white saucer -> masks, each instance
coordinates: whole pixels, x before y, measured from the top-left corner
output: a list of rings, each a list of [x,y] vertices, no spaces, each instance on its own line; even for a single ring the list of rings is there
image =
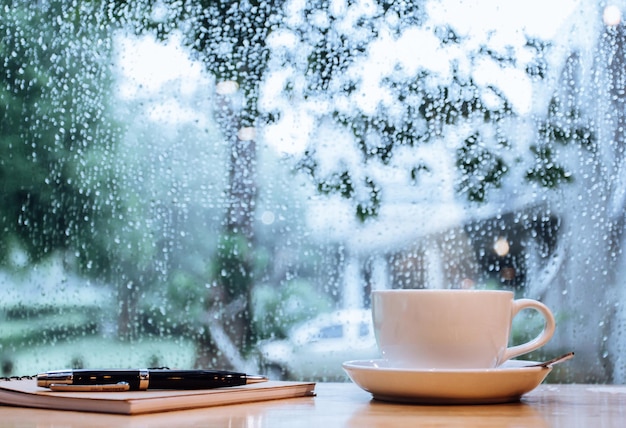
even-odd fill
[[[490,369],[451,369],[435,370],[406,369],[389,367],[385,360],[356,360],[344,362],[342,366],[349,376],[358,386],[372,394],[374,399],[388,401],[427,404],[486,404],[518,401],[522,395],[536,388],[551,371],[551,368],[541,367],[524,367],[535,363],[531,361],[511,360],[496,368]]]

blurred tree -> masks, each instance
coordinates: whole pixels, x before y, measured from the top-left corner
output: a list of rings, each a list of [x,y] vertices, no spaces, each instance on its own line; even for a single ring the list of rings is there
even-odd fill
[[[258,247],[254,234],[257,192],[257,167],[256,128],[259,117],[258,106],[259,88],[269,54],[266,44],[267,37],[277,23],[277,15],[281,1],[186,1],[186,9],[196,11],[191,16],[191,29],[188,40],[207,68],[217,79],[218,104],[216,108],[216,116],[230,150],[227,208],[223,234],[214,265],[214,278],[222,295],[215,302],[221,306],[221,320],[230,339],[244,354],[257,339],[252,320],[252,298]],[[243,96],[240,107],[232,97],[233,93],[219,89],[225,87],[237,87]]]
[[[535,38],[527,37],[525,46],[514,40],[510,46],[473,38],[431,18],[428,13],[428,2],[378,2],[370,7],[343,7],[323,1],[301,3],[290,9],[291,16],[281,28],[282,39],[275,42],[268,73],[281,71],[279,83],[272,81],[273,87],[280,86],[265,114],[276,119],[278,130],[294,125],[282,119],[295,109],[306,116],[312,104],[316,106],[311,133],[300,132],[298,146],[304,147],[299,166],[311,176],[322,194],[338,194],[355,202],[355,214],[362,221],[377,216],[386,197],[385,179],[396,174],[403,174],[402,183],[413,187],[415,195],[435,190],[421,187],[425,176],[443,177],[453,173],[455,192],[460,200],[480,205],[490,201],[490,195],[504,187],[506,182],[520,178],[544,188],[554,188],[573,179],[551,150],[553,142],[565,144],[577,136],[567,134],[547,142],[554,135],[545,127],[531,144],[527,136],[537,132],[536,128],[517,120],[526,113],[509,85],[540,81],[546,77],[547,67],[544,57],[550,45]],[[333,128],[349,131],[342,150],[330,155],[336,146],[323,142],[324,137],[316,130]],[[444,145],[441,155],[432,160],[418,154]],[[451,160],[454,171],[447,166],[447,157]]]
[[[223,233],[219,241],[217,254],[207,270],[214,284],[206,301],[206,333],[197,339],[200,347],[198,365],[204,366],[214,364],[240,366],[256,337],[252,320],[252,290],[255,279],[256,245],[254,234],[255,208],[258,193],[256,171],[257,154],[256,141],[256,129],[259,112],[257,105],[261,80],[270,53],[266,44],[267,36],[277,24],[282,2],[273,1],[237,0],[166,0],[153,4],[114,1],[114,14],[134,27],[138,33],[155,32],[159,38],[167,38],[177,31],[182,31],[188,46],[216,79],[216,95],[215,116],[229,150],[229,181],[227,186]]]
[[[109,220],[120,208],[116,182],[112,179],[111,162],[101,162],[112,155],[118,128],[107,116],[103,95],[109,88],[108,68],[102,66],[111,43],[98,29],[97,15],[77,6],[71,7],[61,2],[29,3],[2,1],[0,56],[4,61],[0,79],[0,187],[0,222],[3,232],[0,241],[0,256],[5,264],[14,246],[25,250],[33,263],[59,250],[67,250],[76,255],[83,271],[100,273],[109,269],[110,261],[107,256]]]
[[[337,194],[354,203],[354,214],[361,222],[377,216],[386,194],[380,181],[385,171],[397,170],[407,149],[416,151],[448,139],[457,176],[454,190],[468,201],[480,204],[488,201],[491,193],[503,186],[508,176],[520,177],[544,187],[554,187],[571,180],[570,172],[559,164],[548,144],[531,144],[522,159],[513,157],[511,147],[521,143],[508,131],[517,114],[514,103],[498,85],[477,81],[470,69],[481,60],[505,71],[522,69],[528,80],[544,79],[547,67],[541,59],[545,45],[529,37],[524,48],[526,61],[520,62],[510,47],[493,48],[487,45],[473,45],[451,28],[431,23],[424,3],[380,2],[367,7],[352,7],[349,13],[337,4],[320,0],[284,9],[284,2],[245,0],[166,0],[149,4],[115,1],[115,14],[141,32],[152,31],[163,39],[182,31],[187,45],[217,80],[215,115],[231,153],[224,230],[217,255],[211,264],[213,288],[206,304],[208,312],[221,314],[218,318],[208,317],[207,335],[198,342],[209,343],[219,335],[244,354],[256,337],[251,322],[251,294],[254,281],[255,250],[254,223],[257,190],[256,168],[257,156],[255,131],[260,122],[279,125],[286,112],[276,109],[261,109],[259,102],[265,77],[275,70],[289,70],[280,92],[271,94],[276,98],[284,97],[291,109],[294,103],[316,101],[331,108],[318,114],[317,123],[320,127],[328,119],[351,133],[355,143],[353,157],[361,161],[357,164],[332,153],[336,146],[320,142],[316,133],[301,138],[311,139],[297,167],[310,175],[321,194]],[[391,56],[378,84],[387,96],[380,99],[366,92],[371,55],[384,40],[406,43],[416,37],[426,46],[438,49],[439,60],[448,62],[448,73],[436,66],[404,64],[410,59]],[[402,166],[408,182],[418,188],[423,176],[450,172],[440,165],[419,161]],[[274,34],[290,34],[294,42],[286,47],[269,48]],[[207,359],[213,353],[211,345],[204,352]],[[335,167],[326,167],[331,158]]]
[[[116,160],[116,142],[122,130],[109,118],[106,103],[110,80],[108,61],[113,29],[131,24],[138,33],[153,32],[163,39],[182,31],[191,50],[217,80],[215,115],[229,149],[229,180],[225,194],[224,225],[217,256],[207,263],[208,297],[202,299],[206,329],[197,339],[201,347],[198,364],[238,365],[256,338],[251,311],[252,290],[258,262],[254,230],[256,202],[258,192],[256,130],[259,123],[280,124],[286,111],[259,108],[263,83],[269,71],[290,70],[280,91],[271,97],[285,97],[290,110],[303,101],[331,107],[318,112],[316,126],[328,121],[352,135],[354,162],[341,158],[337,163],[334,141],[325,150],[313,134],[297,166],[311,176],[321,194],[337,194],[353,203],[355,216],[361,221],[376,217],[386,196],[381,181],[389,171],[401,170],[407,182],[418,188],[422,177],[447,169],[436,162],[397,163],[406,153],[447,141],[447,155],[453,159],[456,193],[471,203],[487,203],[492,193],[517,176],[540,187],[554,188],[573,179],[571,173],[555,156],[555,145],[573,141],[592,147],[594,136],[583,127],[570,132],[551,121],[537,120],[539,131],[534,142],[517,141],[509,126],[518,115],[514,101],[498,85],[478,81],[471,71],[476,62],[488,63],[501,72],[522,70],[526,80],[544,80],[548,68],[541,58],[547,46],[538,40],[527,38],[522,62],[509,47],[466,44],[467,39],[450,28],[430,22],[423,2],[377,2],[368,6],[336,9],[339,3],[320,1],[291,5],[290,19],[284,19],[284,2],[244,0],[165,0],[158,2],[99,1],[91,2],[50,1],[25,4],[3,1],[0,45],[5,63],[1,76],[0,175],[2,189],[0,215],[4,234],[0,242],[0,257],[6,260],[14,246],[23,247],[34,261],[60,250],[76,255],[81,270],[117,284],[122,336],[131,336],[138,325],[137,302],[145,286],[154,282],[153,255],[159,246],[158,239],[140,235],[132,225],[142,215],[122,193],[120,165]],[[370,86],[371,56],[384,42],[411,43],[420,40],[420,49],[432,48],[446,65],[444,71],[432,63],[414,64],[399,56],[381,58],[387,67],[377,76],[377,85]],[[269,48],[272,35],[292,35],[294,42],[283,49]],[[191,285],[188,278],[174,277],[171,284]],[[215,349],[232,351],[215,361]],[[385,93],[381,99],[367,91],[373,88]]]
[[[78,9],[70,12],[71,19],[61,20],[54,19],[71,10],[62,7],[62,2],[37,3],[2,1],[0,7],[0,148],[0,265],[4,269],[25,270],[54,257],[61,257],[73,268],[87,275],[97,276],[109,271],[111,263],[106,247],[108,243],[109,217],[119,209],[115,195],[117,188],[110,179],[109,170],[99,164],[111,146],[98,145],[101,136],[108,135],[107,144],[112,144],[117,131],[113,123],[105,122],[106,110],[94,100],[105,90],[108,77],[92,52],[97,39],[83,38],[89,31],[77,18],[82,18]],[[32,298],[25,293],[24,300],[5,307],[1,314],[4,326],[0,344],[2,352],[2,373],[9,375],[14,368],[11,352],[24,346],[92,334],[98,329],[94,319],[67,306],[33,305]],[[99,48],[102,53],[107,49],[106,42],[101,42]],[[24,259],[16,263],[17,255],[23,255]],[[91,18],[83,17],[88,25]]]
[[[3,60],[0,83],[0,223],[3,232],[0,241],[0,261],[7,266],[14,251],[24,251],[28,257],[28,266],[51,257],[62,257],[69,269],[102,283],[115,285],[119,306],[118,330],[121,337],[131,337],[136,334],[136,303],[139,297],[138,284],[149,283],[154,242],[146,242],[145,235],[138,239],[135,228],[137,212],[132,209],[132,200],[124,195],[124,167],[116,147],[124,131],[111,112],[112,71],[110,65],[114,22],[107,12],[106,2],[68,2],[60,1],[26,2],[2,1],[0,8],[0,56]]]

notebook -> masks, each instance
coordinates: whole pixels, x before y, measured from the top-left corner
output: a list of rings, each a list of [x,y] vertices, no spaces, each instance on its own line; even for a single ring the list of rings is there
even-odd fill
[[[157,390],[114,392],[57,392],[36,386],[36,379],[28,378],[0,380],[0,404],[14,406],[77,411],[122,414],[130,415],[179,410],[270,400],[315,396],[315,383],[303,382],[271,381],[240,386],[202,390]]]

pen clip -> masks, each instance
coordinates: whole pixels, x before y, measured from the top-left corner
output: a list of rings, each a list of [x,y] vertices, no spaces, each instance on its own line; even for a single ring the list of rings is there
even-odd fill
[[[107,384],[85,385],[59,384],[53,384],[49,385],[50,390],[57,392],[118,392],[129,391],[130,387],[127,382],[121,382],[114,384]]]

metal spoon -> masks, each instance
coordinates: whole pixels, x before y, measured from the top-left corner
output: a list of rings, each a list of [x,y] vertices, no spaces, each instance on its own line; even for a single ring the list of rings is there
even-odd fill
[[[525,366],[523,367],[544,367],[548,368],[554,365],[565,361],[570,359],[574,357],[574,352],[571,352],[567,353],[557,357],[544,362],[534,364]]]

